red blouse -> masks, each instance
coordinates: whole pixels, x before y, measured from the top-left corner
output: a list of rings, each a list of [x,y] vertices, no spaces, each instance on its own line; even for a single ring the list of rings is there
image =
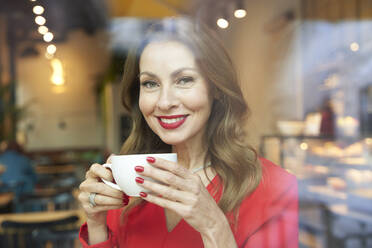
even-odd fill
[[[298,247],[298,201],[297,182],[295,177],[266,159],[261,159],[262,165],[263,177],[258,187],[249,195],[244,199],[239,209],[237,228],[234,234],[238,247],[243,248],[285,248],[283,247],[293,248]],[[167,231],[164,209],[156,205],[147,202],[141,206],[138,206],[132,209],[125,224],[120,225],[121,213],[121,209],[108,211],[107,218],[107,222],[109,233],[109,237],[107,241],[91,246],[88,245],[88,232],[86,223],[81,227],[80,234],[80,241],[84,247],[110,248],[115,247],[131,248],[146,247],[159,248],[163,247],[176,248],[191,248],[204,247],[200,234],[190,226],[183,218],[171,232]],[[208,191],[212,194],[213,185],[220,185],[220,179],[217,175],[207,187]],[[221,193],[221,189],[214,197],[217,202],[220,199]]]

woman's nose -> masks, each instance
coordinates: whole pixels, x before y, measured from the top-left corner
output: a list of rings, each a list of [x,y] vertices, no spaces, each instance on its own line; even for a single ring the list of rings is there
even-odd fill
[[[178,100],[176,95],[173,89],[164,87],[161,91],[157,103],[157,107],[162,110],[168,110],[172,108],[178,104]]]

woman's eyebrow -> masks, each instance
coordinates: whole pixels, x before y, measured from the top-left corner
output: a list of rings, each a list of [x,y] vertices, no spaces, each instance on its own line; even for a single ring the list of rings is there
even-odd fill
[[[138,78],[142,75],[147,75],[151,77],[158,77],[156,75],[150,72],[143,71],[145,72],[142,72],[138,74]]]
[[[198,71],[197,69],[190,67],[183,67],[178,69],[173,72],[172,72],[171,76],[174,77],[175,77],[181,73],[186,70]],[[145,71],[140,73],[139,73],[138,77],[140,77],[142,75],[147,75],[151,77],[158,77],[155,74],[150,72]]]
[[[174,73],[173,71],[171,75],[173,78],[180,74],[182,72],[186,70],[191,70],[197,72],[198,70],[194,68],[190,67],[182,67],[184,68],[180,68],[174,71]]]

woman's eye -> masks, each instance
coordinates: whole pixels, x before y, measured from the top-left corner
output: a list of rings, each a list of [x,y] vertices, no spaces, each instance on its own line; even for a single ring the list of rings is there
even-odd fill
[[[185,85],[185,84],[193,82],[195,80],[191,77],[184,77],[180,78],[177,82],[178,84]]]
[[[141,83],[142,86],[146,88],[154,88],[158,86],[158,83],[154,81],[145,81]]]

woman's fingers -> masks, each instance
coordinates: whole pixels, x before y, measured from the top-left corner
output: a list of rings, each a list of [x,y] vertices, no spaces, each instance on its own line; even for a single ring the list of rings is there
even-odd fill
[[[96,164],[93,164],[87,172],[86,174],[86,178],[93,178],[97,180],[97,179],[102,178],[107,180],[108,181],[113,181],[113,177],[111,171],[108,169],[99,164],[95,163]]]
[[[101,205],[103,206],[98,205],[94,207],[92,207],[88,204],[84,205],[83,206],[85,210],[88,215],[99,213],[105,211],[116,209],[117,209],[123,206],[113,205]]]
[[[88,193],[93,192],[103,195],[119,199],[122,199],[123,197],[123,192],[115,189],[101,182],[95,182],[94,180],[88,179],[81,183],[80,185],[80,189],[82,192],[86,192]]]
[[[152,167],[145,167],[143,171],[141,172],[136,172],[142,176],[149,177],[160,182],[173,187],[184,191],[191,192],[196,194],[199,193],[199,189],[198,185],[200,179],[198,175],[194,175],[192,174],[186,178],[183,178],[172,173],[172,172]]]
[[[192,194],[188,192],[178,190],[168,186],[159,184],[151,181],[149,180],[144,180],[142,184],[141,182],[139,185],[146,189],[150,190],[153,194],[161,195],[163,197],[161,198],[166,198],[172,201],[180,202],[185,203],[189,203],[193,201],[193,194]]]
[[[150,157],[153,159],[147,159],[148,162],[152,165],[158,168],[169,171],[178,176],[183,178],[187,178],[191,176],[192,174],[185,168],[181,166],[177,165],[177,163],[160,158],[155,157],[157,158]]]
[[[111,197],[101,194],[96,194],[95,198],[94,196],[94,201],[96,204],[97,205],[102,206],[106,205],[113,206],[123,205],[124,199],[122,195],[122,198],[117,198]],[[89,203],[89,197],[91,193],[85,192],[83,192],[83,193],[79,195],[79,199],[82,203],[83,202]]]
[[[142,198],[147,201],[155,204],[161,207],[169,209],[175,212],[181,216],[183,216],[186,212],[186,210],[187,206],[181,203],[177,202],[151,194],[147,194],[147,196]]]

